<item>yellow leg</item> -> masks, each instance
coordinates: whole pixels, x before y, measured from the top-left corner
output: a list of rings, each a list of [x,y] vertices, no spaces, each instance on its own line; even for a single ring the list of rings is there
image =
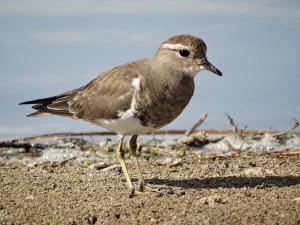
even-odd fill
[[[138,179],[138,190],[140,191],[144,191],[144,188],[145,184],[143,176],[141,172],[140,167],[136,153],[137,147],[137,141],[138,135],[133,135],[130,140],[129,143],[129,147],[132,159],[134,166],[137,171]]]
[[[130,177],[129,177],[125,162],[124,157],[124,152],[122,148],[123,138],[123,136],[119,139],[116,150],[116,154],[117,160],[118,160],[120,164],[126,180],[130,193],[129,197],[130,196],[131,198],[134,194],[134,188],[131,181]]]

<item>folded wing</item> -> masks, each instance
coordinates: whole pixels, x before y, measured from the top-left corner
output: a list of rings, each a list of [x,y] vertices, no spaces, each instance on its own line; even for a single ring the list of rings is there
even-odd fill
[[[102,119],[113,119],[117,118],[120,111],[125,111],[130,108],[132,97],[132,80],[138,76],[138,71],[136,65],[137,61],[129,64],[116,67],[104,73],[93,80],[85,86],[55,96],[19,103],[22,104],[34,104],[32,108],[37,110],[27,116],[39,116],[52,114],[91,121]]]

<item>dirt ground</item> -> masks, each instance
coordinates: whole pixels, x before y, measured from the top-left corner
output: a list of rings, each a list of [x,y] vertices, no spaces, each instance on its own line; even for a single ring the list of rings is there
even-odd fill
[[[294,224],[300,224],[300,155],[288,156],[271,153],[244,152],[240,154],[219,154],[195,153],[187,154],[179,159],[164,163],[153,158],[142,160],[142,168],[148,186],[157,189],[157,191],[148,190],[143,193],[137,193],[133,198],[129,198],[125,181],[118,166],[111,166],[104,169],[93,165],[80,164],[70,161],[63,163],[47,163],[31,167],[14,164],[0,166],[0,224],[46,224],[51,225],[74,224]],[[134,176],[132,166],[128,160],[130,173]]]

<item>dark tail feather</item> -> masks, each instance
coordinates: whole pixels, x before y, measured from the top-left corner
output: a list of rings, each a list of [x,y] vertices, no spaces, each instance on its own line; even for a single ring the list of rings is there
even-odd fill
[[[47,106],[42,104],[35,104],[37,105],[33,105],[32,108],[36,110],[37,110],[37,111],[27,115],[25,116],[30,117],[34,117],[38,116],[49,115],[49,113],[44,111],[46,110],[44,109],[47,109]],[[26,104],[32,104],[30,103],[23,103]],[[33,102],[35,101],[30,101]]]
[[[73,95],[77,93],[82,88],[78,88],[68,92],[58,95],[46,98],[38,99],[19,103],[19,105],[29,104],[33,104],[32,108],[36,110],[38,110],[26,116],[30,117],[41,116],[42,116],[51,114],[64,116],[69,117],[73,117],[73,112],[72,114],[69,110],[69,106],[68,102],[70,98],[71,100]]]
[[[45,112],[41,111],[37,111],[35,112],[34,112],[30,114],[26,115],[26,117],[36,117],[40,116],[49,115],[50,113]]]
[[[28,117],[36,117],[49,115],[53,114],[51,115],[58,115],[68,117],[73,117],[73,114],[68,111],[59,111],[49,110],[45,108],[45,109],[40,110],[27,115],[25,116]]]
[[[60,96],[55,96],[47,98],[33,100],[20,103],[19,105],[30,104],[35,104],[31,107],[37,111],[27,115],[27,117],[34,117],[47,115],[51,114],[71,117],[74,115],[68,110],[69,104],[68,106],[68,101],[70,96],[62,95]]]
[[[19,103],[18,105],[31,104],[48,104],[57,99],[62,96],[55,96],[51,97],[45,98],[33,100]]]

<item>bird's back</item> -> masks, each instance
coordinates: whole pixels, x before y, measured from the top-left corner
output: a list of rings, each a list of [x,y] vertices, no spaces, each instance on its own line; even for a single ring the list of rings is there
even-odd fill
[[[132,80],[138,76],[139,72],[147,63],[148,59],[144,59],[135,61],[115,67],[101,74],[96,78],[84,86],[61,94],[50,97],[19,103],[22,104],[34,104],[33,109],[38,110],[35,112],[27,116],[36,116],[52,114],[57,115],[65,116],[73,118],[86,120],[91,122],[98,119],[114,119],[118,117],[118,111],[125,111],[130,107],[132,96]]]

